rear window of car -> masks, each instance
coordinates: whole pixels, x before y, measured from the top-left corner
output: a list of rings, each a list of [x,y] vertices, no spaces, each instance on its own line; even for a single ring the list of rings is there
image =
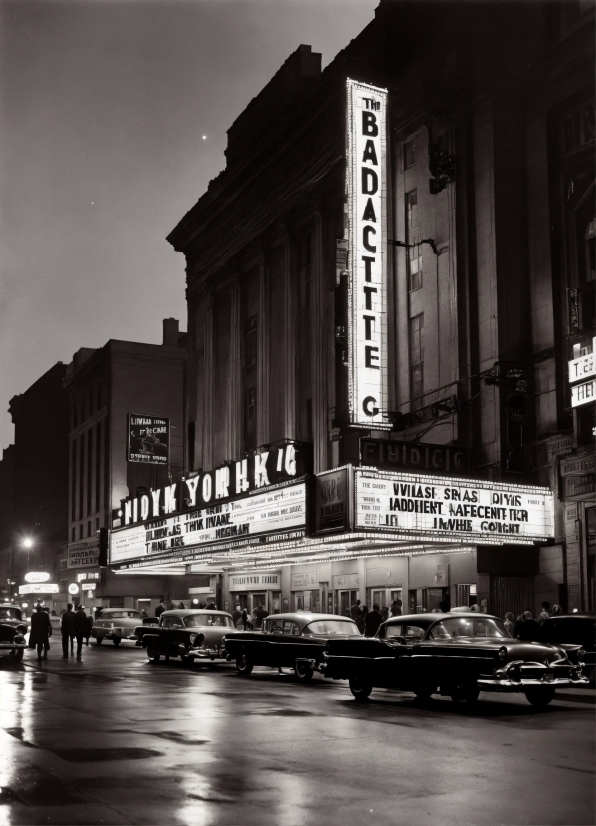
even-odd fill
[[[233,627],[233,623],[231,618],[223,615],[196,615],[184,618],[186,627],[202,627],[206,626],[215,627]]]
[[[306,626],[303,632],[306,635],[310,634],[324,636],[349,635],[361,635],[356,623],[351,621],[337,619],[339,620],[320,620],[312,622]]]
[[[9,608],[0,608],[0,619],[12,619],[21,620],[21,613],[19,609],[12,608],[8,607]]]
[[[124,611],[112,612],[109,613],[105,612],[102,616],[106,619],[113,619],[132,618],[136,619],[140,618],[140,613],[137,611],[130,611],[122,610]]]
[[[421,625],[410,623],[398,623],[396,624],[387,625],[385,629],[387,639],[390,639],[400,637],[410,641],[414,641],[423,639],[428,625]]]

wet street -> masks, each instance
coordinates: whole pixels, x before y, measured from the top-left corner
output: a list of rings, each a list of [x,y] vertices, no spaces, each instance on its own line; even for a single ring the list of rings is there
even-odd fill
[[[249,679],[238,677],[230,664],[186,668],[178,661],[153,665],[131,644],[84,647],[82,662],[62,660],[54,638],[48,662],[38,666],[31,650],[20,665],[0,657],[0,824],[143,824],[325,826],[329,824],[421,824],[593,824],[595,807],[593,692],[585,689],[559,695],[545,711],[532,708],[523,697],[485,695],[470,712],[442,697],[422,706],[411,695],[375,690],[368,704],[356,705],[345,683],[329,683],[317,677],[310,686],[297,684],[291,674],[257,668]]]

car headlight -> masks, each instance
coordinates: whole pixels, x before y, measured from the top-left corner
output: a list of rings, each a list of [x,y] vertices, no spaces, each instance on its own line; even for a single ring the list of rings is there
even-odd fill
[[[579,659],[583,659],[584,656],[585,658],[586,651],[584,647],[582,647],[578,650],[577,654]]]
[[[507,649],[504,645],[498,650],[498,655],[501,660],[505,660],[507,656]]]

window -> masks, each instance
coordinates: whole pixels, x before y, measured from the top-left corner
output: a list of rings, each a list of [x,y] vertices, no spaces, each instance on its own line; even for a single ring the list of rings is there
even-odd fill
[[[567,154],[575,151],[594,142],[596,137],[595,114],[595,107],[593,101],[587,101],[565,117],[563,125],[563,131],[564,149]]]
[[[354,635],[361,636],[356,623],[352,621],[338,619],[336,620],[321,620],[310,623],[304,630],[305,635],[333,636],[342,635]]]
[[[407,252],[407,270],[409,290],[412,291],[422,288],[422,260],[421,247],[418,242],[418,216],[417,191],[415,188],[406,194],[406,241],[408,245]]]
[[[466,617],[456,618],[455,617],[443,621],[433,628],[431,635],[433,639],[452,639],[460,637],[480,637],[484,638],[488,637],[501,639],[510,637],[501,620],[484,617],[478,619]]]
[[[74,542],[76,541],[76,527],[73,527],[71,533],[71,541]]]
[[[414,291],[422,287],[422,265],[421,246],[419,245],[408,248],[408,282],[410,291]]]
[[[101,453],[102,439],[102,423],[98,422],[96,429],[95,469],[95,512],[100,512],[101,475],[101,459],[102,451]]]
[[[423,363],[424,359],[423,342],[424,314],[420,314],[410,319],[409,343],[410,347],[410,394],[413,410],[421,406],[424,391],[423,380]]]
[[[412,167],[415,163],[415,143],[414,138],[404,143],[403,151],[404,165],[404,169]]]
[[[76,521],[76,500],[77,486],[76,482],[77,462],[77,440],[73,438],[72,445],[72,451],[71,490],[71,517],[72,521]]]
[[[417,190],[414,189],[406,193],[406,225],[408,232],[418,227],[418,215],[417,194]],[[409,237],[407,242],[412,243],[414,239]]]
[[[185,625],[190,628],[207,626],[218,627],[233,627],[233,623],[231,618],[227,616],[214,614],[209,615],[205,614],[198,614],[196,615],[185,618]]]
[[[386,635],[386,639],[399,639],[407,643],[413,644],[418,641],[423,639],[428,626],[425,624],[414,624],[401,623],[390,624],[385,627]]]
[[[247,320],[245,340],[245,366],[250,367],[256,364],[257,360],[257,316],[255,315]]]
[[[91,535],[91,528],[92,524],[91,521],[88,521],[87,526],[87,537],[90,537]]]
[[[300,633],[298,626],[296,623],[289,621],[284,621],[283,628],[283,635],[298,636]]]

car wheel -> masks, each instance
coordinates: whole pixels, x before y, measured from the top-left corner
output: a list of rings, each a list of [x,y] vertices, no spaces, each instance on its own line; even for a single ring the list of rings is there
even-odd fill
[[[354,697],[357,702],[365,702],[369,697],[372,691],[373,685],[359,677],[354,677],[349,679],[349,687]]]
[[[422,700],[426,700],[430,699],[433,694],[438,690],[438,685],[431,683],[421,683],[414,686],[413,691],[418,699]]]
[[[297,679],[301,682],[305,683],[309,683],[313,679],[314,673],[311,667],[307,663],[301,662],[297,662],[295,666],[295,672]]]
[[[543,687],[527,688],[525,691],[525,696],[529,703],[536,707],[546,707],[554,698],[555,694],[555,690],[554,686],[545,686]]]
[[[236,668],[239,675],[246,676],[250,675],[253,669],[253,665],[250,661],[245,653],[239,654],[236,659]]]
[[[150,662],[157,663],[160,658],[160,654],[156,652],[152,643],[147,643],[147,655]]]
[[[474,682],[469,684],[465,684],[458,686],[451,691],[451,699],[457,703],[466,703],[470,705],[476,702],[479,696],[480,690]]]
[[[113,643],[115,646],[119,646],[121,642],[121,638],[115,637],[113,639]]]
[[[98,635],[95,640],[97,645],[101,645],[103,641],[103,637],[99,637]]]
[[[20,649],[11,649],[10,653],[10,657],[16,662],[18,662],[22,661],[24,653],[24,649],[22,648],[18,648]]]

